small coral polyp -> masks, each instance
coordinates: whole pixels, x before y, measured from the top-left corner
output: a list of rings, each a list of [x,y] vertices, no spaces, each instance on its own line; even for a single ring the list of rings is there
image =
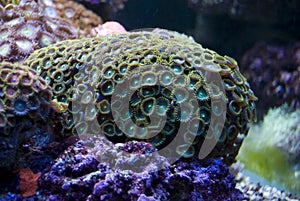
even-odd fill
[[[50,108],[50,102],[52,99],[52,94],[51,89],[43,79],[33,70],[26,66],[19,64],[14,64],[6,62],[2,62],[0,65],[0,159],[1,157],[0,167],[8,167],[14,163],[17,149],[30,138],[29,136],[41,131],[47,132],[46,122],[50,123],[49,116],[44,114],[49,114]]]
[[[122,142],[133,139],[145,141],[155,145],[159,149],[166,147],[172,142],[176,141],[175,148],[177,153],[186,157],[190,157],[198,153],[206,139],[215,139],[218,143],[208,157],[225,157],[225,162],[229,164],[233,162],[241,144],[248,131],[247,123],[255,119],[255,101],[257,100],[244,77],[239,71],[236,61],[227,56],[222,57],[213,51],[204,48],[188,36],[172,31],[157,29],[151,31],[140,31],[109,35],[97,38],[64,41],[36,51],[25,62],[33,69],[37,70],[53,89],[53,97],[60,102],[69,103],[69,108],[65,115],[65,119],[60,122],[64,134],[103,133],[113,142]],[[216,123],[218,118],[224,118],[225,124],[221,135],[217,136],[218,131],[223,126]],[[212,74],[218,74],[220,85],[217,85],[218,80],[210,81]],[[222,100],[228,109],[222,111]],[[214,132],[208,132],[211,126]]]
[[[33,1],[24,1],[18,5],[16,4],[9,4],[4,7],[0,5],[0,9],[3,11],[1,17],[2,21],[0,27],[0,61],[10,61],[12,62],[24,60],[31,53],[35,50],[49,45],[62,40],[78,38],[78,34],[76,28],[67,20],[60,18],[53,19],[45,15],[42,7]]]

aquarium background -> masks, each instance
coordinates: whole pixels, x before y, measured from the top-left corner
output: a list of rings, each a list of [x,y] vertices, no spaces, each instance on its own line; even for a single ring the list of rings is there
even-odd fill
[[[149,159],[151,166],[147,166],[144,159],[133,158],[138,154],[152,153],[155,148],[149,144],[141,142],[125,143],[117,147],[107,140],[93,136],[83,138],[55,136],[59,133],[49,134],[45,125],[38,129],[26,130],[25,138],[35,139],[22,148],[22,158],[14,168],[1,168],[15,159],[4,158],[1,163],[0,200],[136,200],[140,201],[173,200],[300,200],[300,45],[300,1],[294,0],[130,0],[78,0],[77,2],[95,13],[91,14],[84,10],[77,9],[76,17],[54,22],[59,25],[46,30],[43,36],[51,36],[49,40],[41,40],[26,51],[17,50],[6,59],[0,57],[1,61],[9,60],[10,64],[0,64],[1,68],[21,72],[28,66],[36,69],[35,60],[44,64],[44,60],[39,60],[40,52],[31,54],[33,50],[39,49],[63,40],[96,36],[91,30],[106,21],[117,21],[129,32],[152,31],[155,27],[175,31],[192,37],[198,43],[222,56],[226,55],[236,59],[240,71],[245,77],[258,100],[255,102],[257,121],[249,124],[250,130],[239,152],[236,163],[214,159],[201,163],[194,158],[190,161],[182,159],[162,171],[160,165],[169,162],[163,157],[155,155]],[[31,114],[28,118],[35,117],[33,123],[28,126],[34,128],[42,121],[59,121],[69,107],[60,100],[51,101],[50,88],[40,87],[34,94],[41,103],[41,111]],[[48,17],[55,14],[54,10],[44,9],[52,3],[66,5],[69,1],[51,0],[37,1],[46,5],[42,10],[37,6],[29,12],[41,12],[37,18],[34,14],[32,19],[46,21],[41,16],[47,13]],[[83,44],[97,49],[98,40],[92,41],[83,39],[78,42],[66,43],[78,58],[82,56],[75,48],[81,48]],[[3,8],[0,13],[0,31],[7,31],[6,22],[17,16],[3,15]],[[106,157],[115,158],[120,155],[120,150],[130,152],[127,156],[112,163],[108,162]],[[11,36],[0,35],[0,46],[4,47],[6,36],[11,41],[16,41],[19,31],[15,37],[10,31]],[[60,18],[68,18],[72,12],[64,12],[64,7],[58,7]],[[16,117],[17,121],[22,121],[22,109],[23,99],[19,99],[19,113]],[[7,141],[3,140],[1,149],[18,137],[14,136]],[[0,1],[4,8],[5,3],[19,4],[19,1]],[[134,169],[139,174],[129,174],[123,169]],[[93,142],[97,144],[87,153],[86,148]],[[32,82],[39,82],[40,78],[35,75]],[[83,18],[86,24],[75,24]],[[15,154],[5,150],[0,156],[7,154]],[[12,63],[27,60],[18,66]],[[73,27],[82,29],[78,34]],[[46,116],[42,115],[46,110],[50,113]],[[55,51],[59,51],[59,47],[54,47]],[[60,34],[67,29],[66,34]]]

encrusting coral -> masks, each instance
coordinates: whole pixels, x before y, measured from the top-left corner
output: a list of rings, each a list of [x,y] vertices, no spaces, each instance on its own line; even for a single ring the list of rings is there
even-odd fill
[[[48,17],[40,6],[40,4],[33,1],[23,1],[19,5],[13,4],[9,4],[4,7],[0,5],[1,24],[0,27],[0,61],[8,61],[12,62],[24,60],[27,56],[35,50],[49,45],[62,40],[70,39],[74,39],[78,37],[77,29],[67,20],[60,18],[52,18]]]
[[[51,136],[49,132],[51,129],[51,121],[53,112],[51,109],[52,94],[51,89],[43,79],[39,76],[37,72],[24,65],[18,64],[13,64],[6,62],[2,62],[0,65],[0,160],[0,167],[9,169],[11,168],[20,161],[27,157],[29,152],[35,148],[42,147],[51,142]]]
[[[70,129],[73,134],[98,133],[100,129],[112,142],[122,142],[129,139],[143,140],[152,143],[159,149],[168,145],[171,141],[175,143],[176,154],[191,157],[199,152],[206,139],[218,142],[209,157],[225,157],[225,162],[229,164],[233,162],[241,144],[248,131],[247,123],[255,119],[255,101],[257,100],[244,77],[239,71],[236,61],[227,56],[223,57],[212,51],[204,48],[185,35],[166,30],[156,29],[152,31],[143,31],[114,34],[99,38],[64,41],[36,51],[26,60],[27,64],[41,75],[53,89],[53,98],[60,102],[68,103],[69,107],[65,114],[65,119],[61,122],[63,133],[67,134]],[[213,75],[218,75],[220,86],[217,80],[210,80]],[[217,122],[221,119],[225,121],[222,133],[222,123]],[[227,111],[221,107],[228,107]],[[208,132],[213,128],[213,132]]]

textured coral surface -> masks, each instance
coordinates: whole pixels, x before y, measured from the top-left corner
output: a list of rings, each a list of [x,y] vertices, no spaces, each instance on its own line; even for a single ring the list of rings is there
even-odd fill
[[[256,99],[246,80],[240,72],[236,63],[233,59],[227,56],[223,57],[213,51],[205,49],[190,38],[175,32],[165,30],[155,29],[153,32],[149,31],[115,34],[100,38],[75,40],[62,42],[34,52],[26,61],[29,66],[41,73],[41,75],[53,89],[53,97],[59,101],[69,103],[69,108],[65,120],[61,122],[64,133],[71,129],[73,133],[83,134],[88,132],[94,133],[101,129],[109,139],[115,142],[121,142],[127,139],[144,139],[159,148],[165,147],[173,140],[177,154],[190,157],[198,152],[206,137],[218,142],[211,156],[223,156],[228,163],[233,162],[244,136],[248,133],[247,123],[255,119],[255,103]],[[222,134],[218,130],[222,120],[226,122]],[[208,135],[210,123],[215,130]],[[166,117],[166,125],[163,125],[162,117]],[[214,75],[218,75],[215,80],[210,80]],[[178,138],[174,140],[176,133],[180,133]],[[129,106],[129,112],[126,106],[125,101]],[[158,136],[156,130],[160,130]],[[155,117],[150,120],[151,115]]]
[[[92,28],[97,26],[102,23],[102,21],[101,17],[95,14],[91,11],[87,9],[82,5],[76,2],[68,0],[39,0],[40,5],[42,3],[43,11],[48,17],[55,18],[59,17],[67,20],[74,26],[75,26],[80,36],[84,36],[85,37],[89,36]]]
[[[62,40],[70,39],[74,39],[78,37],[78,34],[76,29],[70,22],[65,19],[59,18],[51,18],[47,16],[40,6],[40,4],[33,1],[24,2],[19,5],[13,4],[9,4],[4,7],[0,5],[1,20],[0,29],[0,61],[21,61],[36,49],[41,48]]]
[[[0,167],[9,168],[16,163],[26,159],[31,154],[27,153],[35,147],[44,146],[50,142],[51,137],[48,132],[52,128],[47,126],[46,122],[50,123],[52,113],[50,103],[52,99],[52,93],[51,88],[47,85],[46,81],[39,76],[37,72],[21,64],[13,64],[6,62],[2,62],[0,65],[0,160]]]

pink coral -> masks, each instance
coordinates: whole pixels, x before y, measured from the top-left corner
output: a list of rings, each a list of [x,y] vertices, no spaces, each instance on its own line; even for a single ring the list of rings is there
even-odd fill
[[[103,24],[101,24],[96,27],[92,29],[91,33],[92,35],[97,37],[102,36],[108,35],[109,34],[122,33],[126,32],[126,30],[119,22],[113,21],[108,21]]]

